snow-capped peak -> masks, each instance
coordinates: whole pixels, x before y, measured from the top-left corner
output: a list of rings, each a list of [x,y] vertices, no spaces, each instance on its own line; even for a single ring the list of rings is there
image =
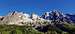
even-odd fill
[[[23,15],[27,18],[31,17],[30,16],[29,14],[24,13]]]

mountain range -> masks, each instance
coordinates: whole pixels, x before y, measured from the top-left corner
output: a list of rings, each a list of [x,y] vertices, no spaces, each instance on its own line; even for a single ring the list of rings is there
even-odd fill
[[[41,32],[47,32],[49,28],[52,28],[57,31],[60,30],[61,30],[60,33],[62,31],[72,33],[74,34],[75,31],[72,31],[72,29],[73,27],[69,29],[68,28],[68,27],[73,26],[75,25],[75,15],[68,14],[64,14],[57,10],[53,10],[49,12],[45,12],[42,16],[38,16],[37,14],[33,13],[30,15],[26,13],[23,12],[13,11],[7,15],[5,16],[0,16],[0,25],[12,25],[25,26],[31,26],[37,30]],[[66,28],[66,26],[67,26],[67,27]],[[70,29],[71,29],[71,30],[70,31]]]

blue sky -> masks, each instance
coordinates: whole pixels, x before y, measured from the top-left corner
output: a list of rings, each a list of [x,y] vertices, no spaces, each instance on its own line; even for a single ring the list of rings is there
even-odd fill
[[[25,12],[30,14],[30,13],[34,12],[39,15],[40,15],[47,11],[54,9],[59,9],[64,13],[70,13],[75,14],[75,0],[0,0],[0,15],[5,15],[11,10],[16,10]]]

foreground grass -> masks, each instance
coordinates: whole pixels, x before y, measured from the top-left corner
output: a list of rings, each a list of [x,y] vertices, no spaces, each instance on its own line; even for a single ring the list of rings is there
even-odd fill
[[[0,34],[41,34],[43,33],[36,30],[30,26],[22,26],[10,25],[11,26],[7,25],[0,25]]]
[[[0,25],[0,34],[70,34],[70,33],[74,34],[75,30],[75,25],[65,24],[64,23],[64,27],[69,30],[70,30],[70,32],[66,32],[58,28],[48,27],[48,31],[46,32],[41,32],[37,30],[31,26],[22,26],[10,25]]]

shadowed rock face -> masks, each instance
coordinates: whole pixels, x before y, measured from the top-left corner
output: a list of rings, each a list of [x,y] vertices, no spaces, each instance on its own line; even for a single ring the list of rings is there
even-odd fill
[[[5,18],[3,16],[0,16],[0,21],[1,21]]]
[[[59,20],[63,21],[70,22],[74,23],[75,21],[75,15],[65,14],[61,13],[60,11],[54,10],[55,11],[48,12],[41,16],[43,19],[50,20]]]

